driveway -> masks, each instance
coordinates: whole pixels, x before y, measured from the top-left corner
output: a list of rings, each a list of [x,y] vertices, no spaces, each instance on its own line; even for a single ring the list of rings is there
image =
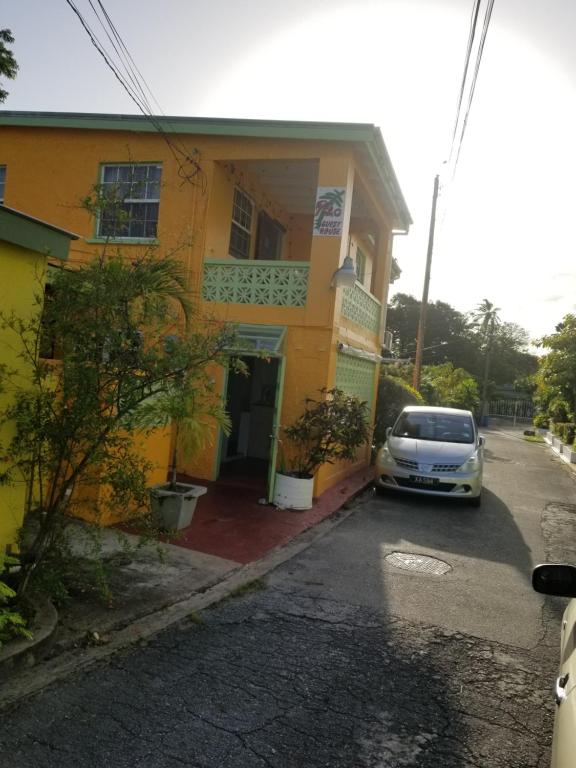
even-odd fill
[[[548,764],[553,707],[551,691],[557,656],[557,624],[562,601],[543,602],[529,587],[530,567],[574,533],[574,481],[567,469],[542,446],[525,443],[517,433],[487,432],[486,500],[480,509],[409,497],[367,496],[350,518],[302,554],[271,574],[256,590],[223,603],[84,674],[72,677],[4,715],[0,736],[0,749],[14,768],[48,767],[165,768],[184,765],[206,768],[291,768],[310,767],[543,768]],[[405,567],[444,564],[442,576]],[[401,569],[386,558],[397,553]]]

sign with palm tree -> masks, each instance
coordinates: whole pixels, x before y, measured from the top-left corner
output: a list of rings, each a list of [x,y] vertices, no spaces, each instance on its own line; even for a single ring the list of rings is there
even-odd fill
[[[341,236],[342,232],[344,215],[344,203],[346,191],[345,187],[318,187],[317,191],[314,220],[313,236]]]

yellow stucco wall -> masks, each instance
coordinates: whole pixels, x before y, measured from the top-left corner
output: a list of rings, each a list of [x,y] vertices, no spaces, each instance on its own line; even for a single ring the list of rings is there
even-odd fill
[[[34,297],[42,297],[43,291],[46,258],[42,255],[0,240],[0,309],[6,316],[13,312],[25,321],[34,318],[40,309]],[[4,551],[7,546],[15,543],[18,530],[22,523],[27,492],[27,488],[23,478],[16,477],[13,484],[0,486],[0,550]],[[21,343],[15,333],[0,327],[0,363],[18,372],[19,382],[24,386],[30,377],[32,368],[19,356],[21,352]],[[14,434],[14,429],[9,423],[0,428],[0,470],[4,470],[6,464],[2,460],[2,448],[6,446]],[[0,411],[9,406],[13,399],[13,393],[6,387],[0,394]]]

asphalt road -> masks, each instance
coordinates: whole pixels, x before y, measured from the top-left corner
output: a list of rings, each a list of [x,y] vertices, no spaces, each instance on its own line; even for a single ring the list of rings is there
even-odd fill
[[[100,667],[57,684],[3,716],[0,731],[0,764],[16,768],[122,768],[166,768],[183,765],[210,768],[373,767],[417,766],[423,768],[545,768],[548,764],[553,707],[551,689],[557,657],[557,632],[561,601],[544,602],[529,589],[531,565],[555,554],[571,555],[576,544],[573,476],[544,447],[523,442],[518,435],[487,433],[486,499],[480,509],[442,502],[391,496],[365,498],[355,513],[323,539],[269,576],[263,588],[229,601],[155,637],[149,644],[116,656]],[[435,557],[450,568],[444,575],[408,571],[392,566],[386,557],[393,553]]]

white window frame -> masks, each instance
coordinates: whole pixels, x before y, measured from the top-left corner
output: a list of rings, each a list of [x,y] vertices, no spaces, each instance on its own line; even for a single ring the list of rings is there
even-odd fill
[[[127,196],[121,199],[120,205],[129,209],[134,205],[142,205],[157,206],[154,230],[153,234],[129,232],[134,223],[129,215],[125,223],[129,231],[125,234],[115,232],[109,233],[104,230],[104,226],[107,222],[106,218],[101,214],[97,217],[96,236],[100,239],[123,240],[141,240],[152,241],[157,238],[157,232],[159,216],[160,190],[162,179],[162,164],[157,162],[137,162],[133,163],[105,163],[101,165],[99,191],[105,196],[108,188],[118,187],[122,184],[129,184],[130,188]],[[120,169],[122,168],[132,169],[132,176],[135,168],[153,168],[159,171],[157,179],[146,179],[142,181],[131,179],[117,179],[109,182],[105,178],[108,169]],[[134,194],[137,184],[146,184],[145,197],[139,196]],[[148,184],[158,188],[157,194],[153,196],[148,196]],[[143,220],[144,226],[148,220]]]
[[[366,274],[366,254],[361,249],[357,247],[356,252],[355,266],[356,268],[357,281],[364,285]]]
[[[0,164],[0,205],[4,205],[7,169],[7,166]]]
[[[252,235],[256,210],[254,202],[250,196],[239,186],[235,186],[234,190],[232,208],[230,237],[229,254],[235,258],[242,259],[250,259],[252,243]],[[247,248],[245,253],[240,253],[237,249],[233,249],[232,243],[234,228],[236,228],[245,236],[247,244]],[[237,216],[237,209],[249,217],[248,226],[242,217]],[[249,205],[249,210],[246,209]]]

